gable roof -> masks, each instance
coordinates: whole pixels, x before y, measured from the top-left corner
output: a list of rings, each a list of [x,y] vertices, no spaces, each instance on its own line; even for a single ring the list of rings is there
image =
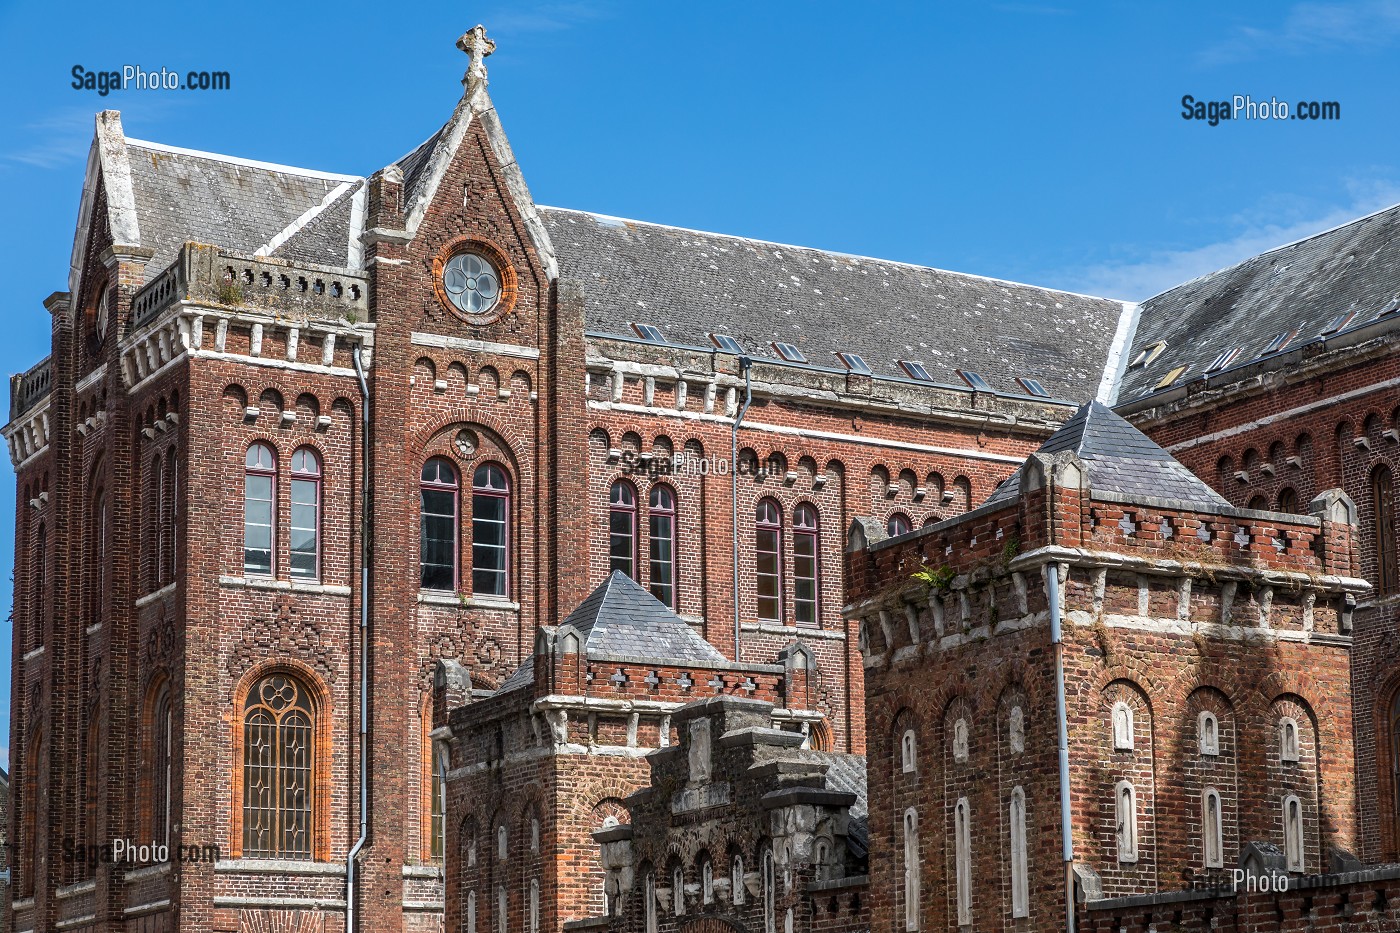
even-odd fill
[[[1171,500],[1205,512],[1232,507],[1230,503],[1148,437],[1110,409],[1097,401],[1083,406],[1040,447],[1038,452],[1046,454],[1073,451],[1084,463],[1088,472],[1088,485],[1095,492],[1105,492],[1135,499]],[[1019,495],[1023,467],[996,488],[984,505],[998,505],[1012,501]]]
[[[859,353],[877,376],[909,379],[897,360],[921,361],[936,382],[967,388],[956,369],[978,372],[1000,393],[1023,395],[1015,377],[1037,378],[1056,398],[1081,401],[1095,397],[1124,305],[1119,302],[919,266],[615,218],[573,210],[540,207],[564,275],[583,284],[588,330],[635,339],[632,322],[656,325],[670,343],[710,348],[709,332],[731,334],[751,355],[778,360],[772,341],[795,344],[814,366],[843,370],[836,351]]]
[[[1297,331],[1284,349],[1292,349],[1314,340],[1338,316],[1353,312],[1347,328],[1369,323],[1400,303],[1400,209],[1398,205],[1258,255],[1173,288],[1143,302],[1128,361],[1160,341],[1166,346],[1150,365],[1127,368],[1122,378],[1116,402],[1125,403],[1152,394],[1163,378],[1178,366],[1188,367],[1171,385],[1178,386],[1199,377],[1223,353],[1240,348],[1230,367],[1256,361],[1275,338]]]
[[[274,240],[285,241],[284,252],[277,253],[339,266],[347,265],[351,232],[348,206],[340,223],[330,230],[321,224],[320,233],[292,244],[298,232],[304,233],[323,209],[344,203],[363,181],[359,176],[342,175],[247,160],[132,139],[126,140],[141,245],[156,250],[147,267],[147,281],[170,265],[184,242],[192,240],[246,253],[270,252]]]
[[[668,607],[623,572],[615,570],[560,623],[578,630],[586,654],[592,658],[715,665],[727,662],[725,656]],[[502,692],[533,683],[533,658],[533,654],[500,686]]]

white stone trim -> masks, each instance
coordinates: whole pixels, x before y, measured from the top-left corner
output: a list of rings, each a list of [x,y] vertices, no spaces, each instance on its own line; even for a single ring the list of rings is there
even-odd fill
[[[167,898],[149,902],[142,904],[125,907],[122,912],[126,916],[133,916],[153,913],[171,906],[171,900]]]
[[[478,352],[523,359],[536,360],[540,359],[540,352],[537,348],[421,332],[411,332],[411,343],[416,346]]]
[[[266,243],[255,250],[253,255],[257,257],[269,256],[294,235],[302,229],[351,188],[352,183],[347,181],[332,188],[317,205],[311,207],[276,234]]]
[[[219,575],[219,585],[228,588],[243,588],[309,594],[318,594],[342,596],[351,596],[352,588],[348,585],[310,583],[272,578],[243,577],[228,575]]]
[[[92,386],[98,383],[105,377],[107,369],[107,364],[105,361],[94,369],[87,375],[75,382],[73,388],[74,394],[80,394]]]
[[[346,902],[342,899],[328,899],[285,897],[223,896],[216,895],[212,903],[216,907],[261,909],[275,909],[329,910],[344,911]]]
[[[741,626],[741,633],[755,633],[782,636],[799,640],[803,639],[844,641],[848,639],[845,631],[782,625],[778,624],[757,622],[743,622]]]
[[[159,600],[174,593],[177,585],[174,581],[160,589],[147,594],[136,599],[133,605],[137,608],[141,608]]]
[[[1102,378],[1096,396],[1096,400],[1106,405],[1114,404],[1129,360],[1128,355],[1133,343],[1141,312],[1141,304],[1124,302],[1113,341],[1106,362]]]
[[[344,862],[316,862],[291,859],[276,859],[240,858],[238,859],[221,859],[215,862],[213,868],[216,873],[239,873],[308,876],[323,876],[342,877],[346,874]]]

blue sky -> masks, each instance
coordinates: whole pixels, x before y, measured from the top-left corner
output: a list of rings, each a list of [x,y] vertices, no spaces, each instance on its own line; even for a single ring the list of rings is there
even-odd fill
[[[8,209],[0,240],[9,273],[0,369],[21,372],[48,352],[49,324],[41,299],[64,287],[94,111],[119,108],[129,136],[332,171],[369,173],[411,150],[450,115],[467,61],[452,43],[468,27],[482,21],[499,46],[489,61],[491,91],[535,198],[541,203],[888,258],[1134,300],[1230,262],[1400,201],[1400,129],[1395,100],[1400,0],[1292,3],[650,3],[417,3],[398,7],[344,0],[263,8],[147,2],[121,16],[92,4],[0,6],[0,181]],[[1337,122],[1196,122],[1181,117],[1184,96],[1340,102]],[[230,71],[232,88],[222,92],[74,90],[70,69],[115,70],[124,66]],[[13,475],[3,471],[0,528],[13,528]],[[12,564],[12,538],[0,534],[0,566]],[[0,606],[10,603],[9,574],[2,574]],[[8,744],[8,717],[0,717],[0,749]],[[9,664],[2,665],[0,688],[8,696]]]

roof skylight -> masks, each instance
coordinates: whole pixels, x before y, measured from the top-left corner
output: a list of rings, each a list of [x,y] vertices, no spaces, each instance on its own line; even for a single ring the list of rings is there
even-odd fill
[[[1050,398],[1050,393],[1038,380],[1027,377],[1017,377],[1017,381],[1028,394],[1039,397]]]
[[[837,352],[836,354],[840,360],[844,363],[851,372],[866,375],[874,375],[866,362],[858,355],[854,353],[844,352]]]
[[[744,351],[743,347],[732,336],[724,334],[712,333],[709,336],[715,345],[721,350],[725,352],[742,355]]]
[[[660,330],[656,327],[652,325],[646,324],[633,323],[632,327],[643,340],[654,343],[667,343]]]
[[[964,370],[957,370],[959,376],[972,388],[976,391],[984,391],[989,392],[994,391],[991,385],[986,380],[986,379],[976,372]]]
[[[1206,367],[1205,372],[1209,373],[1221,370],[1228,366],[1239,354],[1241,348],[1235,347],[1222,352]]]
[[[789,362],[802,363],[808,363],[807,359],[800,349],[791,343],[779,342],[774,342],[773,345],[775,349],[783,359]]]
[[[899,364],[911,378],[921,381],[933,382],[932,378],[923,364],[917,361],[900,360]]]

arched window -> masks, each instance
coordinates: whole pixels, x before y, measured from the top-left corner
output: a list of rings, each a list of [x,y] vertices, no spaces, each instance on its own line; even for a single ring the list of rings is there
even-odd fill
[[[782,622],[782,539],[783,533],[781,508],[775,500],[766,497],[758,503],[756,511],[756,570],[757,616],[760,621]]]
[[[152,838],[157,844],[168,845],[171,821],[172,793],[173,727],[173,713],[169,686],[162,683],[153,708],[151,727],[151,794]]]
[[[1296,491],[1290,487],[1285,487],[1278,493],[1278,502],[1277,511],[1284,513],[1298,514],[1298,495]]]
[[[167,565],[165,556],[168,542],[167,537],[169,532],[167,478],[164,460],[158,454],[152,457],[151,466],[154,481],[156,498],[154,519],[156,534],[154,552],[150,555],[154,565],[155,587],[162,587],[167,581]],[[252,486],[252,464],[249,463],[249,486]],[[248,454],[250,460],[253,452],[250,447]],[[248,500],[248,494],[245,490],[245,504]],[[245,530],[247,526],[247,516],[245,510]],[[269,531],[271,526],[269,518]]]
[[[955,809],[955,848],[957,908],[959,925],[964,926],[972,924],[972,889],[973,881],[971,859],[970,805],[966,797],[958,799]]]
[[[711,860],[707,854],[701,854],[701,879],[702,903],[706,905],[714,904],[714,888],[713,865]]]
[[[446,809],[446,784],[445,777],[448,765],[446,748],[442,743],[434,742],[432,746],[431,764],[430,857],[434,860],[441,861],[444,857]]]
[[[637,514],[636,491],[630,483],[620,480],[613,483],[610,489],[609,520],[609,571],[619,571],[635,579],[636,575],[636,524]]]
[[[656,896],[656,883],[654,871],[648,867],[645,873],[644,902],[645,933],[657,933],[658,923]]]
[[[99,489],[93,502],[91,518],[92,540],[92,559],[90,604],[88,625],[105,621],[106,595],[108,591],[108,499],[104,491]]]
[[[1024,712],[1020,705],[1015,705],[1010,711],[1008,725],[1008,737],[1010,749],[1013,754],[1019,754],[1025,751],[1025,742]]]
[[[486,463],[477,467],[473,473],[472,560],[472,581],[474,594],[504,597],[508,594],[509,544],[509,482],[505,470],[497,464]]]
[[[246,575],[273,575],[274,520],[276,497],[276,458],[272,448],[264,442],[255,442],[248,447],[245,457],[244,513],[244,547],[243,570]]]
[[[502,862],[506,861],[508,854],[508,830],[504,823],[497,826],[496,835],[497,860]]]
[[[321,483],[322,473],[320,457],[312,447],[301,447],[293,452],[291,464],[290,559],[289,572],[294,579],[315,580],[319,578],[320,546]]]
[[[166,570],[163,576],[166,583],[174,580],[177,555],[178,507],[179,490],[177,457],[173,448],[166,452],[165,464],[166,506],[164,513],[167,527],[163,557],[166,563]]]
[[[683,915],[685,911],[684,878],[682,867],[678,864],[672,867],[672,892],[673,914],[678,917]]]
[[[47,534],[45,524],[40,523],[37,530],[34,551],[34,577],[35,587],[31,602],[31,630],[30,647],[35,648],[44,644],[46,614],[45,610],[49,602],[47,591]]]
[[[424,589],[454,591],[457,581],[458,475],[452,464],[443,457],[434,457],[425,463],[421,472],[420,495],[420,586]]]
[[[540,825],[538,817],[531,815],[529,824],[530,830],[530,852],[537,855],[540,851]]]
[[[766,933],[775,933],[776,927],[776,889],[775,868],[773,854],[770,848],[765,848],[762,853],[761,860],[761,879],[763,903],[764,927]]]
[[[529,899],[528,929],[530,933],[538,933],[539,929],[540,886],[538,879],[532,878],[530,882]]]
[[[921,879],[920,850],[917,811],[911,807],[906,810],[903,817],[902,835],[903,848],[904,912],[904,926],[907,931],[918,930],[920,926]]]
[[[743,905],[745,901],[744,869],[742,855],[736,852],[731,859],[731,900],[733,905],[738,906]]]
[[[809,504],[801,504],[793,512],[793,555],[794,613],[796,625],[817,627],[819,618],[818,589],[818,577],[819,531],[817,510]]]
[[[889,518],[887,524],[887,531],[890,537],[894,537],[906,534],[910,532],[912,528],[912,524],[910,518],[903,513],[895,512]]]
[[[250,692],[244,708],[243,785],[243,856],[248,857],[311,859],[313,854],[314,784],[317,766],[314,736],[316,713],[309,690],[296,677],[280,672],[263,677]]]
[[[1303,872],[1305,868],[1303,818],[1301,801],[1296,795],[1289,795],[1283,800],[1284,847],[1286,870],[1290,872]]]
[[[1026,827],[1026,803],[1024,789],[1020,786],[1013,788],[1009,809],[1009,820],[1010,828],[1012,916],[1016,918],[1028,916],[1029,891],[1028,886],[1028,861]]]
[[[1112,714],[1113,750],[1132,750],[1134,746],[1134,716],[1132,708],[1126,703],[1120,701],[1113,706]]]
[[[904,731],[901,738],[901,767],[903,773],[912,773],[917,771],[917,740],[915,731],[911,728]]]
[[[37,730],[30,743],[24,766],[24,781],[21,795],[19,824],[21,861],[20,865],[19,896],[24,897],[33,896],[36,888],[37,861],[37,822],[39,813],[37,805],[38,785],[40,774],[40,752],[43,738],[42,733]]]
[[[97,851],[99,837],[98,826],[101,811],[99,806],[100,754],[101,719],[98,714],[98,709],[95,704],[89,711],[84,753],[85,763],[82,798],[85,808],[85,827],[86,843],[90,847],[88,851]]]
[[[1213,788],[1207,787],[1203,794],[1203,859],[1206,868],[1223,868],[1223,832],[1220,794]]]
[[[1217,718],[1214,714],[1208,711],[1201,711],[1198,716],[1198,744],[1200,755],[1217,756],[1219,752],[1219,726]]]
[[[1390,726],[1392,773],[1392,783],[1396,806],[1394,811],[1396,823],[1395,828],[1397,843],[1400,843],[1400,691],[1397,691],[1392,701],[1390,711]]]
[[[649,500],[649,559],[650,591],[660,602],[673,609],[677,608],[676,597],[675,560],[676,548],[676,496],[670,487],[658,484],[651,489]]]
[[[508,933],[508,893],[505,885],[501,884],[497,887],[496,910],[496,933]]]
[[[969,733],[966,719],[960,717],[954,722],[953,733],[953,756],[955,761],[960,763],[967,762],[969,758]]]
[[[1135,863],[1138,857],[1137,842],[1137,816],[1135,788],[1129,781],[1120,781],[1115,788],[1115,806],[1117,853],[1119,863]]]
[[[474,889],[467,893],[466,902],[466,928],[465,933],[476,933],[477,927],[477,912],[476,893]]]
[[[1397,586],[1396,531],[1394,508],[1394,491],[1392,475],[1388,467],[1379,464],[1371,474],[1371,489],[1372,505],[1375,521],[1374,525],[1377,585],[1380,593],[1385,594],[1395,593]]]
[[[1298,762],[1300,758],[1298,726],[1297,721],[1289,717],[1284,717],[1279,721],[1280,757],[1283,762]]]

